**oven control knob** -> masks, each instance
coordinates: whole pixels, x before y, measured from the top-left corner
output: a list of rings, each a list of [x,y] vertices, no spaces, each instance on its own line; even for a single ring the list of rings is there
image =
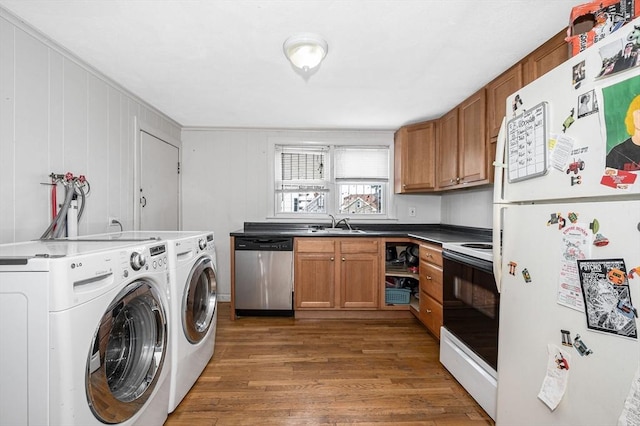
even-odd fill
[[[198,241],[198,245],[200,249],[200,250],[204,250],[206,247],[206,243],[205,239],[201,239]]]
[[[136,271],[140,270],[146,263],[146,259],[144,255],[142,253],[134,252],[131,255],[130,260],[130,264],[132,268]]]

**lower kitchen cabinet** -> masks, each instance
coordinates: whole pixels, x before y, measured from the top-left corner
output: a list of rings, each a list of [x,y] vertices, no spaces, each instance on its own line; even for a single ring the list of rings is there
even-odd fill
[[[315,309],[319,308],[326,309],[335,308],[336,295],[335,290],[336,286],[335,261],[336,241],[332,239],[316,238],[296,238],[294,246],[294,287],[295,309],[311,308]]]
[[[436,338],[440,339],[440,328],[443,323],[443,315],[442,304],[423,292],[420,293],[420,310],[419,319],[425,326]]]
[[[380,261],[381,257],[380,242],[378,238],[314,238],[296,238],[294,251],[295,267],[294,287],[295,307],[300,310],[337,309],[378,309],[379,303]]]
[[[443,312],[442,308],[443,298],[443,289],[442,250],[440,245],[422,242],[420,245],[420,310],[418,318],[432,334],[438,338],[440,337],[440,328],[443,322]]]

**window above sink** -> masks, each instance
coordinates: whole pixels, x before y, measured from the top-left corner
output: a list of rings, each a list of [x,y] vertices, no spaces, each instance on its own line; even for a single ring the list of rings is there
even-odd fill
[[[344,217],[374,217],[382,219],[387,218],[389,175],[389,146],[316,145],[275,145],[274,182],[275,216],[291,218],[328,215],[332,214]]]

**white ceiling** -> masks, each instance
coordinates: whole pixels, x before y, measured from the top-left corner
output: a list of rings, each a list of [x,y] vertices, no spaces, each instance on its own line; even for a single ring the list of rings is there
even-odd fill
[[[0,0],[1,5],[48,37],[184,126],[195,127],[313,129],[395,129],[405,124],[439,117],[566,26],[572,7],[585,0],[181,0]],[[329,44],[328,55],[315,74],[306,79],[294,71],[282,53],[282,44],[287,37],[297,32],[314,32],[323,36]]]

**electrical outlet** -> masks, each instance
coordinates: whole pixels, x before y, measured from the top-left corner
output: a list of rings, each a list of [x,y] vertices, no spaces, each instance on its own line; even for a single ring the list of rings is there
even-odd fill
[[[415,217],[416,215],[416,207],[409,207],[408,213],[410,217]]]

